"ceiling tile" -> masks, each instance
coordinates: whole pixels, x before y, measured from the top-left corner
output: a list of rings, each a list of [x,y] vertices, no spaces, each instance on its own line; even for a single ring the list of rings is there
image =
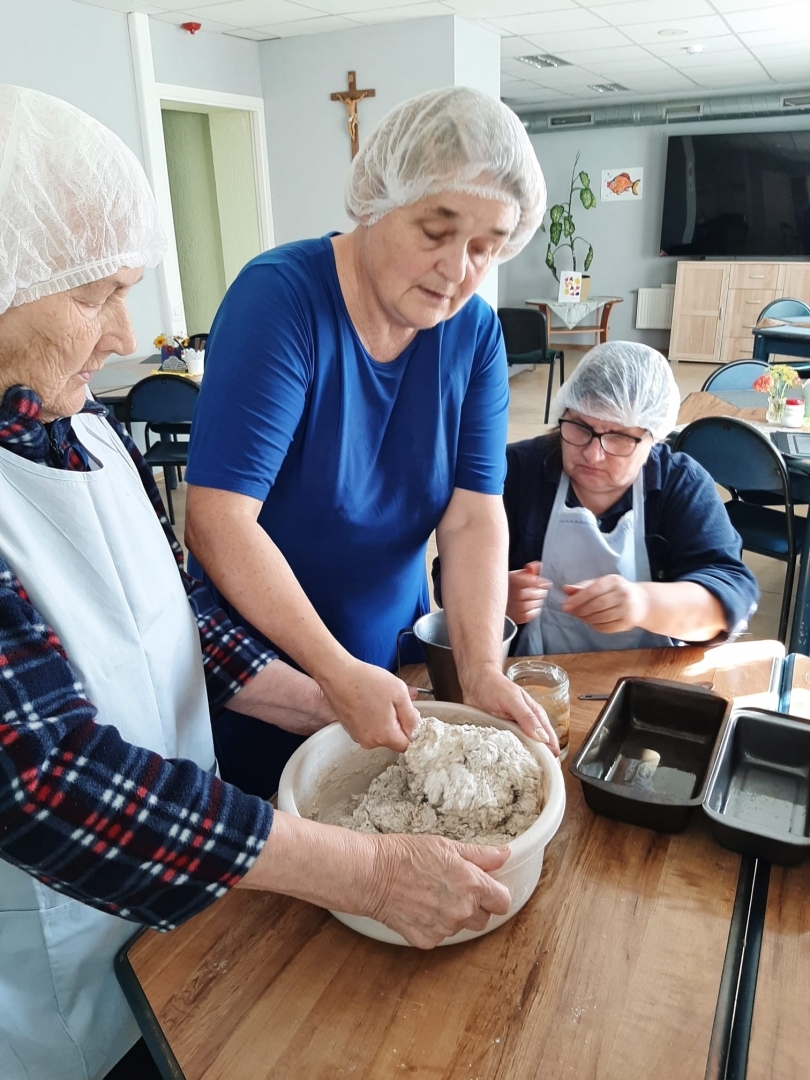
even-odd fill
[[[507,58],[538,53],[537,47],[526,39],[518,36],[509,36],[501,39],[501,54],[502,58]]]
[[[565,9],[571,7],[571,0],[444,0],[447,4],[460,14],[475,19],[490,19],[494,21],[504,17],[523,14]]]
[[[575,31],[604,27],[606,23],[596,15],[582,8],[574,8],[569,4],[565,10],[553,11],[541,11],[537,13],[508,17],[498,17],[490,20],[513,33],[525,36],[548,32]]]
[[[560,57],[571,62],[587,66],[592,62],[606,62],[615,63],[622,60],[645,59],[651,55],[646,49],[638,45],[628,43],[610,48],[592,48],[586,49],[576,48],[559,51]]]
[[[168,5],[163,3],[157,4],[145,3],[138,0],[76,0],[76,2],[83,3],[90,6],[94,6],[125,13],[135,11],[151,15],[165,12]],[[188,0],[181,0],[185,4]]]
[[[535,35],[523,35],[540,51],[549,52],[555,55],[559,55],[579,49],[583,50],[621,46],[629,44],[628,39],[624,32],[616,28],[605,26],[604,28],[579,31],[557,32],[551,32]]]
[[[653,93],[678,90],[690,90],[695,88],[695,82],[675,70],[665,72],[655,73],[641,73],[637,74],[629,73],[623,80],[623,84],[636,93]]]
[[[671,0],[632,0],[632,2],[615,3],[598,9],[597,14],[606,21],[616,26],[633,25],[642,23],[667,21],[672,19],[674,6]],[[678,20],[716,14],[706,0],[678,0],[676,7]]]
[[[594,72],[576,67],[563,67],[565,68],[543,70],[537,69],[540,79],[535,81],[551,89],[561,90],[570,92],[572,87],[582,89],[589,84],[600,81]]]
[[[592,62],[588,63],[588,69],[601,76],[608,77],[613,81],[622,82],[622,74],[632,73],[637,74],[648,72],[664,72],[673,70],[667,63],[656,57],[649,56],[644,59],[604,62]]]
[[[746,90],[773,86],[773,81],[763,69],[757,64],[750,65],[734,65],[729,67],[707,68],[694,73],[693,77],[698,84],[706,88],[732,87],[739,87]]]
[[[254,41],[277,40],[277,35],[252,29],[240,29],[226,32],[226,36],[237,37]]]
[[[736,49],[718,50],[705,49],[701,54],[691,56],[685,53],[679,58],[668,56],[664,58],[674,66],[687,73],[698,72],[704,68],[715,68],[723,66],[727,67],[738,63],[744,65],[756,64],[756,58],[740,43],[736,43]]]
[[[663,58],[672,63],[680,62],[679,58],[683,57],[688,44],[696,39],[686,38],[669,39],[662,38],[657,42],[649,42],[644,45],[645,49],[652,54]],[[745,48],[738,37],[732,34],[707,38],[700,38],[695,42],[703,45],[703,55],[733,53]]]
[[[359,23],[340,16],[328,15],[286,23],[278,23],[260,27],[258,29],[280,38],[317,33],[324,33],[344,29],[356,28]]]
[[[188,12],[178,11],[174,11],[152,16],[158,21],[165,22],[179,26],[184,22],[195,21]],[[195,20],[202,22],[202,31],[207,32],[218,32],[222,33],[238,28],[233,25],[212,20],[206,19]]]
[[[374,24],[412,19],[454,15],[453,11],[437,0],[430,2],[424,2],[402,7],[383,8],[378,10],[367,10],[354,12],[346,16],[364,24]]]
[[[707,16],[693,19],[674,17],[664,21],[623,26],[622,31],[635,42],[643,44],[660,42],[666,39],[658,33],[663,29],[675,28],[684,29],[688,32],[676,39],[678,43],[686,43],[716,36],[730,35],[731,31],[720,16]]]
[[[737,13],[726,14],[725,18],[734,31],[740,33],[754,31],[767,31],[779,28],[793,29],[798,26],[810,26],[810,4],[804,2],[782,5],[764,5],[759,8]]]
[[[722,14],[762,8],[766,0],[712,0],[713,6]]]
[[[791,27],[782,27],[775,29],[740,33],[739,38],[749,47],[773,45],[792,45],[798,52],[800,47],[804,49],[805,56],[807,52],[806,46],[798,44],[810,41],[810,25],[798,25]]]
[[[311,6],[319,8],[328,14],[344,15],[351,18],[353,12],[372,12],[383,9],[401,8],[423,2],[423,0],[308,0]],[[449,9],[446,14],[451,13]]]
[[[211,4],[206,0],[186,0],[183,7],[202,21],[204,17],[228,23],[239,28],[266,25],[273,23],[298,20],[323,13],[313,7],[309,7],[286,0],[230,0]],[[174,3],[165,5],[176,11],[178,6]]]

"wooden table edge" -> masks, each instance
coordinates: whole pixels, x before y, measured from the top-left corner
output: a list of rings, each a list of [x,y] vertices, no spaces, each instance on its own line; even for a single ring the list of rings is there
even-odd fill
[[[114,971],[148,1049],[164,1080],[187,1080],[178,1062],[129,960],[129,950],[151,927],[143,926],[125,943],[117,953],[114,960]]]

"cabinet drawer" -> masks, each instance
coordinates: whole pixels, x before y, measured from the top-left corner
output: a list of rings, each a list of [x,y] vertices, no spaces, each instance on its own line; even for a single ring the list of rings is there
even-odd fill
[[[726,363],[735,360],[752,358],[753,352],[753,338],[749,331],[748,337],[724,337],[721,352],[721,362]]]
[[[763,289],[729,289],[726,310],[726,319],[738,317],[744,317],[746,322],[755,323],[761,310],[769,303],[777,297],[775,290]]]
[[[779,264],[738,263],[731,266],[729,285],[731,289],[766,289],[777,290],[780,268]]]

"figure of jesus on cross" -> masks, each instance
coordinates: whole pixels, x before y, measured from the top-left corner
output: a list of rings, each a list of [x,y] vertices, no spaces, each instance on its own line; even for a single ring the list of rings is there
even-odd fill
[[[356,71],[348,71],[348,91],[335,92],[330,95],[331,101],[339,101],[346,106],[348,113],[348,128],[351,140],[351,153],[353,159],[359,151],[358,105],[361,100],[376,96],[375,89],[358,90],[356,84]]]

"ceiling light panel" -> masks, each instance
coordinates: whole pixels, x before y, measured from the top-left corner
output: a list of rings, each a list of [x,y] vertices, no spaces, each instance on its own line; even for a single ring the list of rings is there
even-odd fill
[[[539,54],[517,56],[516,59],[525,64],[542,69],[556,69],[562,67],[570,66],[569,62],[555,56]]]
[[[610,94],[628,91],[627,87],[614,83],[602,83],[598,84],[588,84],[587,88],[601,94]]]

